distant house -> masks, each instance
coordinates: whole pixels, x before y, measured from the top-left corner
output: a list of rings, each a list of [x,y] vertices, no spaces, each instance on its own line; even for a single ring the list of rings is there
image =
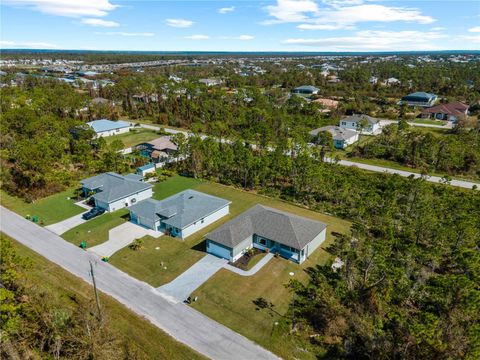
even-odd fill
[[[100,106],[107,106],[111,104],[113,105],[113,102],[107,99],[100,97],[96,97],[91,100],[91,104],[93,105]]]
[[[319,90],[319,89],[314,86],[308,85],[305,85],[294,88],[292,91],[292,93],[302,95],[314,95],[318,94]]]
[[[129,131],[131,125],[129,123],[122,121],[113,121],[105,119],[101,119],[99,120],[95,120],[87,123],[87,125],[91,127],[95,132],[97,137],[105,137],[125,133]]]
[[[99,73],[92,71],[79,71],[78,70],[77,75],[82,76],[84,76],[89,77],[98,75]]]
[[[232,262],[236,261],[247,251],[253,247],[272,252],[298,263],[305,261],[325,240],[327,226],[323,223],[260,205],[256,205],[212,232],[206,235],[206,246],[207,252],[219,257],[227,259]]]
[[[140,201],[150,198],[152,195],[152,185],[141,181],[142,177],[134,174],[123,176],[112,172],[108,172],[82,180],[81,182],[83,191],[86,197],[92,194],[95,202],[95,206],[104,209],[109,212],[118,210],[122,208],[130,206]]]
[[[389,86],[400,84],[400,80],[394,77],[391,77],[387,79],[383,82],[384,85]]]
[[[357,131],[348,129],[342,128],[338,126],[326,126],[310,131],[309,133],[313,138],[317,137],[318,133],[324,131],[331,133],[333,140],[333,144],[335,148],[339,149],[343,149],[359,140],[359,134]]]
[[[421,116],[424,118],[432,118],[440,120],[452,121],[454,122],[467,117],[468,113],[469,106],[459,101],[449,103],[445,104],[440,104],[423,110]]]
[[[179,193],[160,201],[152,199],[148,199],[130,207],[130,215],[131,221],[135,223],[153,230],[165,232],[174,237],[178,237],[184,239],[221,218],[229,214],[229,207],[230,201],[189,189]]]
[[[144,177],[148,174],[153,173],[155,173],[156,169],[155,164],[151,163],[144,165],[137,168],[135,173],[141,176]]]
[[[380,120],[366,115],[353,115],[341,119],[339,123],[339,127],[352,130],[359,131],[364,134],[373,134],[377,133],[380,129]],[[362,123],[365,123],[363,127],[362,129]]]
[[[223,83],[223,81],[218,79],[212,79],[207,78],[203,79],[199,79],[199,82],[207,86],[208,87],[219,85]]]
[[[432,94],[424,92],[414,92],[403,97],[399,103],[400,105],[404,105],[424,107],[432,107],[437,100],[438,99],[437,95]]]
[[[325,98],[318,98],[311,101],[318,104],[319,104],[324,108],[325,112],[329,111],[334,110],[338,107],[339,102],[338,101]]]
[[[369,79],[369,83],[373,85],[377,84],[378,80],[378,77],[374,76],[371,76]]]
[[[163,136],[158,138],[151,141],[139,144],[135,148],[144,156],[148,157],[155,163],[165,162],[175,154],[179,147],[173,142],[169,136]]]

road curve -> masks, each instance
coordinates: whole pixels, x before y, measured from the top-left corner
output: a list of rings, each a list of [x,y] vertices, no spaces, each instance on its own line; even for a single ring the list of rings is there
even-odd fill
[[[177,340],[209,358],[223,360],[268,359],[278,359],[278,357],[253,342],[182,303],[175,303],[158,293],[153,287],[130,276],[107,263],[103,263],[95,256],[64,240],[56,234],[25,219],[0,205],[0,230],[19,242],[87,282],[91,284],[91,278],[89,273],[90,261],[94,262],[95,276],[98,289],[111,296],[139,315],[145,318]]]

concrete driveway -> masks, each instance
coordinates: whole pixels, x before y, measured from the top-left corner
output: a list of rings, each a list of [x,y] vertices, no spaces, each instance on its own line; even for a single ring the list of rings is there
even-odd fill
[[[82,215],[86,212],[84,212],[57,223],[46,226],[44,227],[47,229],[58,235],[60,235],[73,228],[86,222],[86,220],[82,219]]]
[[[149,235],[153,237],[158,237],[164,234],[162,233],[151,230],[130,222],[127,222],[109,230],[109,240],[99,245],[89,248],[88,250],[93,252],[100,256],[105,256],[110,257],[116,252],[132,243],[135,240],[143,237]]]
[[[178,301],[184,301],[193,291],[199,287],[229,262],[225,259],[218,258],[210,254],[208,254],[171,282],[164,285],[156,289],[159,292],[168,296],[172,297]]]

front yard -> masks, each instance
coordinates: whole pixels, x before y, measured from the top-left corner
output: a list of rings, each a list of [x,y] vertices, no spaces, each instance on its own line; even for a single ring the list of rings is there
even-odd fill
[[[23,199],[10,195],[3,191],[0,192],[0,201],[3,206],[15,212],[24,217],[28,215],[32,216],[37,216],[40,224],[45,225],[53,224],[73,216],[81,213],[87,210],[75,205],[74,194],[75,188],[71,188],[64,191],[35,201],[31,203],[27,203]]]

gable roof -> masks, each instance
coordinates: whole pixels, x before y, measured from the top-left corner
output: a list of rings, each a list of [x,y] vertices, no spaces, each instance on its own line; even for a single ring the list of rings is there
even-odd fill
[[[357,123],[364,119],[368,121],[368,123],[372,125],[378,123],[379,121],[379,119],[371,117],[367,115],[361,114],[363,115],[358,114],[354,114],[354,115],[349,116],[341,119],[340,121],[353,122]]]
[[[468,105],[463,103],[459,101],[449,103],[445,104],[440,104],[427,109],[425,109],[421,112],[425,114],[429,113],[431,114],[434,113],[441,113],[451,115],[461,115],[465,114],[469,107]]]
[[[413,92],[415,93],[411,93],[403,97],[402,100],[407,101],[424,101],[428,102],[433,100],[437,98],[437,95],[431,94],[432,93],[420,92]]]
[[[87,123],[96,133],[113,130],[128,127],[130,127],[130,124],[126,122],[122,121],[113,121],[106,119],[102,119],[98,120],[95,120]]]
[[[206,235],[206,238],[231,248],[233,248],[252,235],[255,234],[280,243],[284,245],[293,247],[297,249],[302,249],[325,229],[327,225],[321,222],[302,217],[261,205],[256,205],[232,220],[226,223],[214,231]]]
[[[162,218],[162,222],[177,228],[182,229],[221,209],[230,204],[230,201],[193,190],[188,189],[165,199],[161,201],[150,199],[142,201],[130,207],[131,212],[145,218],[156,221]]]
[[[317,92],[320,90],[316,87],[311,85],[303,85],[298,87],[297,87],[293,89],[294,93],[296,91],[304,91],[313,92]]]
[[[357,136],[357,132],[353,130],[342,128],[338,126],[326,126],[324,127],[318,128],[311,131],[308,133],[312,136],[316,136],[319,132],[323,131],[327,131],[332,134],[332,138],[335,140],[348,140],[353,137]]]
[[[100,190],[93,197],[97,200],[104,202],[110,203],[142,191],[152,188],[152,185],[144,182],[139,181],[130,177],[120,175],[112,172],[108,172],[82,180],[81,183],[83,187],[92,190]]]

